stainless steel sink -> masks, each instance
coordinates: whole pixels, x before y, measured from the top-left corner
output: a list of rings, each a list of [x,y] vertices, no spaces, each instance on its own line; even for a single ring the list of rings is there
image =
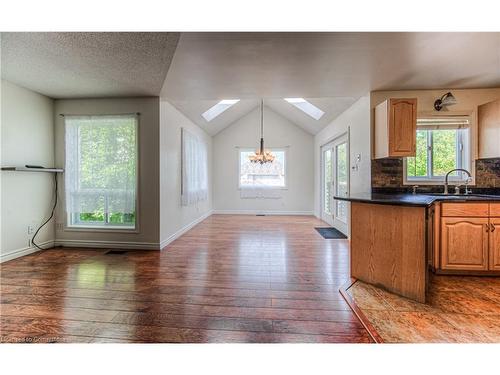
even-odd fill
[[[445,198],[454,199],[460,199],[475,198],[480,197],[483,195],[471,194],[454,194],[436,193],[423,193],[421,194],[432,196],[437,196]]]

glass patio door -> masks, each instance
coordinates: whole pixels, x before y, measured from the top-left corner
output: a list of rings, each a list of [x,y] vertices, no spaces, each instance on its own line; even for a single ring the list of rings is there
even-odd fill
[[[321,153],[322,157],[321,164],[322,174],[321,205],[321,219],[333,227],[333,190],[334,186],[333,181],[333,144],[329,144],[322,147]]]
[[[347,136],[343,136],[334,143],[334,181],[335,179],[334,188],[334,195],[337,196],[344,197],[348,195],[349,187],[348,149]],[[334,221],[333,226],[346,235],[348,231],[348,209],[346,201],[334,200],[334,214],[333,219]]]
[[[348,138],[346,134],[325,145],[321,149],[322,190],[321,193],[321,219],[345,234],[348,234],[348,207],[347,202],[333,199],[334,196],[347,196],[349,189],[349,161]]]

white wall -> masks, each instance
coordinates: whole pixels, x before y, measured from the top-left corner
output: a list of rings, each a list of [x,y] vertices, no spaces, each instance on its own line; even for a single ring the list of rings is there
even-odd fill
[[[56,242],[68,246],[103,247],[120,247],[144,249],[160,249],[159,223],[160,219],[159,190],[160,183],[159,174],[159,97],[143,97],[141,98],[116,98],[56,100],[55,105],[56,164],[60,166],[64,166],[64,118],[59,114],[116,114],[140,112],[139,123],[139,194],[138,221],[139,227],[137,232],[131,232],[108,230],[67,229],[63,228],[66,217],[64,203],[64,189],[60,193],[61,202],[58,206],[56,234]],[[64,187],[63,178],[60,178],[60,187]]]
[[[199,221],[211,214],[212,208],[212,137],[182,114],[163,97],[160,101],[160,205],[161,209],[160,230],[161,244],[162,248],[179,236]],[[181,206],[181,128],[184,128],[203,139],[208,147],[208,182],[209,192],[207,200],[190,206]]]
[[[54,136],[53,115],[54,101],[44,96],[2,80],[1,85],[1,166],[23,166],[27,164],[35,164],[49,167],[54,165]],[[2,262],[35,251],[27,245],[32,235],[28,235],[28,225],[33,226],[35,230],[49,215],[52,207],[53,187],[53,174],[44,173],[10,172],[1,172],[1,213],[2,217],[0,255]],[[52,221],[43,228],[37,236],[37,244],[50,245],[54,239],[54,225]]]
[[[265,106],[264,119],[264,136],[267,148],[280,148],[287,147],[287,189],[282,191],[282,199],[242,199],[238,188],[239,170],[239,157],[237,147],[246,148],[257,148],[260,140],[260,109],[257,108],[217,134],[214,138],[214,154],[213,158],[214,174],[214,212],[231,213],[249,213],[312,214],[313,210],[314,178],[313,167],[314,163],[313,152],[313,136]]]
[[[321,146],[342,135],[348,132],[349,136],[350,170],[350,193],[363,192],[367,192],[371,191],[371,148],[370,103],[370,96],[368,95],[362,97],[315,136],[314,141],[314,207],[315,215],[320,217],[321,204],[320,199],[320,182],[321,178],[320,161],[320,152]],[[356,164],[357,155],[360,155],[361,160],[357,165],[357,169],[352,169]]]

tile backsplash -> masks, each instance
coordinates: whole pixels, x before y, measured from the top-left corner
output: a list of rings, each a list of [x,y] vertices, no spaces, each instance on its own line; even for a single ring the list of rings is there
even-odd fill
[[[405,189],[412,188],[403,184],[403,159],[399,158],[382,159],[372,160],[371,166],[372,184],[372,189],[376,190],[382,188],[387,189]],[[476,160],[476,184],[472,186],[473,188],[488,189],[500,189],[500,158],[484,159]],[[434,190],[430,186],[428,190]],[[442,184],[438,184],[437,186],[442,186]]]

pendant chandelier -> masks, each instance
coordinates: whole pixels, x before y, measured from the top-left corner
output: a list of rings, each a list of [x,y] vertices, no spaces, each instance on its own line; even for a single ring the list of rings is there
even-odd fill
[[[261,163],[259,164],[272,163],[276,157],[272,153],[264,148],[264,139],[263,132],[264,134],[263,107],[263,101],[261,98],[261,107],[260,105],[261,113],[261,120],[260,127],[261,133],[260,144],[260,148],[253,155],[249,156],[249,160],[253,163]]]

